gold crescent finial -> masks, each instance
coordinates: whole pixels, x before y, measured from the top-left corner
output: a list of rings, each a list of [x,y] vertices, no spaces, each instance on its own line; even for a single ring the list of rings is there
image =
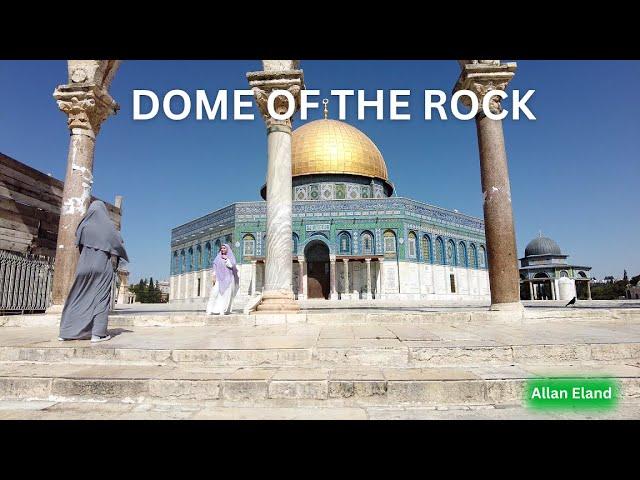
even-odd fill
[[[322,100],[322,102],[324,106],[324,119],[328,119],[328,109],[327,104],[328,106],[329,100],[326,98]]]

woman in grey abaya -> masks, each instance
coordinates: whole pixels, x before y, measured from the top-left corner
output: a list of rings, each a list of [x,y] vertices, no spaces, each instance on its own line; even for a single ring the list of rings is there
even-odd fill
[[[128,261],[128,257],[123,245],[122,237],[109,217],[106,207],[102,201],[93,201],[76,231],[76,244],[80,250],[80,256],[75,274],[75,279],[64,306],[61,320],[59,340],[87,339],[90,335],[92,343],[112,338],[107,334],[107,323],[111,297],[112,283],[116,269],[121,258]]]

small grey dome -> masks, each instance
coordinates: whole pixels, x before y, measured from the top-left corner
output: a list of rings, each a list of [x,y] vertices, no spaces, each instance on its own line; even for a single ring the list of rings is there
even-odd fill
[[[561,250],[557,243],[553,240],[547,237],[540,236],[534,239],[526,246],[525,251],[525,256],[546,255],[561,255]]]

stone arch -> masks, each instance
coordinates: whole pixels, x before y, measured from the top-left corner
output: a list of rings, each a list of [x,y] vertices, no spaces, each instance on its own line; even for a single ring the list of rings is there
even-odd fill
[[[473,243],[470,244],[469,253],[469,267],[472,268],[477,269],[478,267],[477,246]]]
[[[330,254],[331,255],[335,253],[334,245],[332,243],[329,239],[326,234],[320,232],[316,232],[308,238],[306,240],[302,245],[302,252],[304,253],[306,250],[308,245],[315,241],[319,241],[325,244],[329,250]]]
[[[304,254],[307,266],[307,293],[310,298],[323,298],[328,299],[330,295],[330,249],[328,244],[321,237],[308,241],[304,249]]]
[[[407,256],[410,258],[417,258],[417,236],[415,232],[416,231],[410,231],[408,232],[407,241]]]
[[[194,256],[195,254],[194,263],[194,271],[200,270],[202,267],[202,250],[201,245],[198,244],[195,249]]]
[[[204,268],[209,268],[212,260],[211,253],[211,244],[208,240],[205,244],[203,264]]]
[[[423,262],[429,263],[433,263],[432,245],[432,241],[430,235],[425,233],[421,236],[420,251],[420,255]]]
[[[397,237],[395,232],[390,229],[386,229],[383,234],[383,253],[390,255],[397,255]]]
[[[337,235],[338,246],[338,250],[339,254],[347,254],[347,255],[352,253],[352,238],[350,233],[346,231],[342,231]]]
[[[243,236],[242,249],[242,257],[250,257],[255,256],[256,250],[256,244],[255,237],[251,234],[247,234]]]
[[[482,245],[481,244],[478,250],[478,268],[482,269],[486,269],[487,263],[486,248]]]
[[[298,233],[293,232],[292,235],[292,251],[294,255],[297,255],[299,243],[299,236],[296,234]]]
[[[462,267],[467,268],[469,267],[468,260],[467,249],[466,245],[464,241],[460,241],[458,244],[458,257],[457,255],[458,261],[458,266]]]
[[[175,252],[174,250],[172,261],[173,259],[172,266],[172,273],[174,274],[178,274],[180,269],[180,261],[177,249]]]
[[[444,243],[443,239],[439,236],[436,238],[435,257],[435,263],[442,265],[444,265],[445,253],[444,247]]]
[[[446,244],[446,265],[457,266],[457,251],[455,242],[451,239],[449,239]]]
[[[187,272],[189,272],[193,271],[193,258],[194,254],[193,247],[189,247],[187,253]]]
[[[550,278],[548,274],[543,272],[539,272],[534,275],[535,280],[536,279],[548,279]]]
[[[360,233],[361,252],[366,255],[375,254],[375,237],[373,233],[369,230],[365,230]]]

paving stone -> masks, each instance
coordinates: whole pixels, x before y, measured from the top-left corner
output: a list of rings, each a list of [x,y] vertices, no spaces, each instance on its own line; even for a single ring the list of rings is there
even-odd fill
[[[466,380],[479,379],[479,377],[470,370],[466,370],[450,368],[384,368],[383,373],[387,381],[415,381],[438,380]]]
[[[253,401],[267,398],[267,394],[268,382],[265,380],[227,380],[222,383],[222,393],[221,398],[231,401],[239,401],[248,400]]]
[[[513,353],[513,358],[515,362],[527,362],[531,363],[544,360],[552,360],[558,362],[588,361],[591,356],[591,349],[589,345],[515,345],[512,347]]]
[[[241,420],[245,419],[250,420],[364,420],[368,418],[365,410],[361,408],[328,408],[324,407],[308,408],[232,408],[216,408],[203,410],[195,414],[192,418],[196,420]]]
[[[48,399],[52,390],[52,380],[39,378],[20,378],[2,377],[0,380],[0,399]]]
[[[436,405],[459,404],[481,404],[486,403],[485,384],[483,381],[475,381],[458,380],[454,381],[387,381],[387,398],[389,403],[416,403]]]
[[[312,399],[326,399],[328,396],[328,384],[327,380],[273,380],[269,383],[268,392],[268,398],[279,398]]]
[[[441,365],[462,366],[475,366],[489,363],[496,364],[508,364],[513,363],[513,353],[511,347],[505,346],[495,347],[497,346],[463,347],[458,346],[444,347],[409,347],[410,364],[417,366],[421,364],[427,364],[435,366]]]
[[[220,381],[212,380],[151,380],[149,383],[149,396],[165,399],[209,400],[214,400],[220,398]]]

